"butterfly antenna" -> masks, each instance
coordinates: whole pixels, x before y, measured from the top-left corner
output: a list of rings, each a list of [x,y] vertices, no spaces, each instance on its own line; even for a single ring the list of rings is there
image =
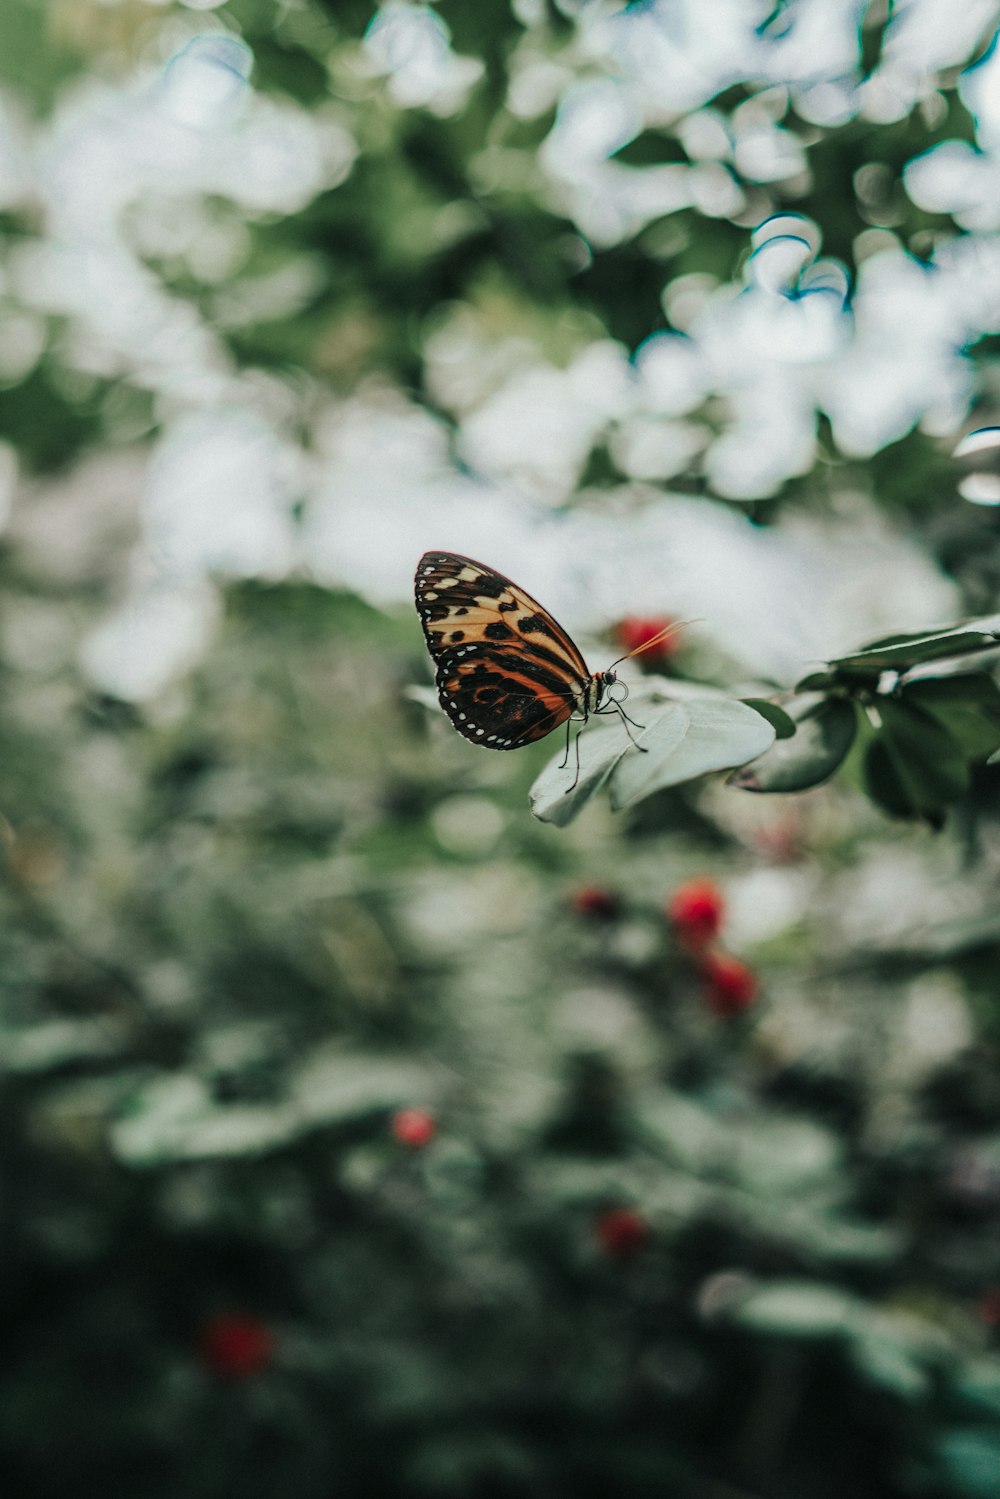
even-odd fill
[[[625,660],[630,659],[659,644],[688,625],[703,622],[700,618],[692,620],[673,621],[654,636],[612,663],[610,670]]]

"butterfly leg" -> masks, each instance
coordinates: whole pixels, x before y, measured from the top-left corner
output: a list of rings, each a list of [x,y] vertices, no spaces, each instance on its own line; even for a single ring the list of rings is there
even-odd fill
[[[567,767],[569,758],[571,726],[572,719],[567,719],[567,728],[565,752],[562,760],[558,768],[563,770]]]
[[[625,727],[626,733],[634,747],[642,753],[648,752],[648,748],[638,744],[629,726],[630,725],[641,730],[646,727],[629,717],[618,702],[613,702],[612,707],[620,716]],[[608,709],[600,709],[602,713]]]
[[[580,774],[580,755],[579,746],[580,736],[582,732],[582,728],[576,733],[574,744],[575,750],[576,764],[574,780],[571,785],[564,794],[568,794],[573,791],[578,783]]]
[[[579,743],[582,726],[587,720],[586,716],[581,720],[573,716],[567,720],[567,733],[565,754],[558,768],[563,769],[567,767],[569,758],[571,729],[572,723],[581,721],[581,729],[578,730],[574,740],[575,758],[576,762],[574,780],[563,794],[569,794],[578,784],[580,772],[580,758]]]
[[[624,721],[641,730],[643,730],[646,726],[640,724],[626,713],[620,704],[615,704],[616,708]]]

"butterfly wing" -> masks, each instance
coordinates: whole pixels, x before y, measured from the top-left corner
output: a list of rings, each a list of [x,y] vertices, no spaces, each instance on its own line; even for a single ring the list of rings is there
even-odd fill
[[[523,590],[495,570],[456,553],[428,552],[420,559],[415,580],[415,597],[429,651],[436,665],[439,699],[457,730],[473,742],[498,750],[511,749],[541,738],[566,721],[585,700],[591,676],[577,647],[552,616]]]

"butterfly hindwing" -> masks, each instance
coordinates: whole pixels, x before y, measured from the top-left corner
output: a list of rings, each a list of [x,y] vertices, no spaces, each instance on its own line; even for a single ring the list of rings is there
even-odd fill
[[[439,697],[454,726],[469,739],[495,749],[511,749],[544,736],[571,716],[576,702],[546,670],[544,681],[526,663],[511,662],[512,652],[502,653],[472,647],[464,656],[446,653],[439,662],[437,676]]]
[[[456,554],[428,551],[421,560],[416,574],[416,601],[430,652],[436,663],[439,698],[457,730],[472,741],[494,749],[510,749],[543,737],[568,719],[585,698],[591,677],[577,647],[552,616],[523,590],[495,570]]]

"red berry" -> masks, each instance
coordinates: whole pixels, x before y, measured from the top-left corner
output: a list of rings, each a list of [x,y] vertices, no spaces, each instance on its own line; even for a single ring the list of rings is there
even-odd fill
[[[200,1355],[203,1365],[213,1374],[221,1378],[236,1380],[251,1378],[261,1373],[270,1363],[274,1352],[275,1340],[271,1329],[261,1320],[251,1315],[239,1314],[220,1314],[208,1320],[202,1328],[200,1339]]]
[[[754,1001],[757,991],[757,980],[751,969],[741,961],[725,953],[716,951],[705,954],[700,963],[703,996],[710,1010],[719,1017],[732,1018],[744,1012]]]
[[[977,1310],[980,1321],[992,1328],[1000,1327],[1000,1287],[993,1286],[986,1290],[979,1300]]]
[[[391,1123],[392,1132],[399,1143],[413,1149],[425,1147],[435,1135],[437,1130],[436,1120],[428,1111],[415,1108],[405,1108],[394,1113]]]
[[[593,885],[581,887],[570,896],[569,901],[571,908],[579,914],[592,919],[605,920],[613,919],[619,912],[620,904],[618,897],[614,892],[604,887]]]
[[[715,882],[706,877],[692,879],[682,884],[674,891],[667,904],[667,914],[674,926],[678,941],[688,949],[701,949],[717,936],[721,928],[725,909],[724,897]]]
[[[600,1212],[595,1221],[594,1230],[600,1248],[611,1257],[625,1259],[632,1257],[646,1245],[650,1236],[650,1230],[646,1221],[636,1210],[629,1208],[613,1208]]]
[[[618,623],[614,632],[617,643],[629,654],[641,652],[640,659],[649,664],[661,664],[675,654],[678,641],[677,633],[668,635],[654,645],[648,645],[675,622],[668,616],[627,616]]]

